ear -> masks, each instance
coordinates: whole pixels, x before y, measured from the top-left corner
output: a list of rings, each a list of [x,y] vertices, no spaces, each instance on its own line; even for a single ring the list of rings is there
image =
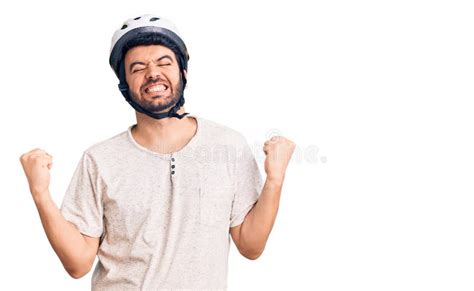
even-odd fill
[[[185,78],[187,79],[187,70],[183,70]]]

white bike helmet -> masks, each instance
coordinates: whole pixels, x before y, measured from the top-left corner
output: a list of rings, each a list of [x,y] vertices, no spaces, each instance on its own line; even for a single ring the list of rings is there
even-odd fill
[[[148,14],[129,19],[113,34],[111,45],[109,63],[112,68],[119,79],[119,89],[126,100],[134,109],[151,117],[157,119],[172,117],[176,117],[180,119],[189,113],[177,114],[177,112],[184,103],[184,96],[182,95],[176,104],[170,111],[162,113],[155,113],[147,110],[141,106],[131,98],[128,85],[125,80],[124,57],[128,49],[130,49],[130,43],[134,43],[134,46],[140,45],[139,39],[148,36],[158,36],[156,43],[167,47],[174,52],[180,68],[180,72],[183,83],[183,90],[186,84],[186,78],[183,71],[187,69],[187,63],[189,59],[189,55],[186,47],[176,28],[172,22],[158,16]],[[143,45],[148,45],[151,43],[147,43]]]

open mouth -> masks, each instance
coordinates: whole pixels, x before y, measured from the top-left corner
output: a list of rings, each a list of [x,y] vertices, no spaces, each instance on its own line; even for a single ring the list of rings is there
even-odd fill
[[[167,90],[168,92],[168,86],[164,84],[154,84],[156,85],[152,85],[146,88],[145,88],[144,92],[147,94],[161,94],[166,92]]]

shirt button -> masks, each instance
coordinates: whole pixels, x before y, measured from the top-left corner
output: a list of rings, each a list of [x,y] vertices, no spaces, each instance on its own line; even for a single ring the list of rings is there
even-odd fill
[[[175,171],[171,171],[171,174],[174,175],[175,173]]]
[[[174,169],[175,167],[175,165],[171,165],[171,168]]]
[[[175,158],[171,158],[171,161],[174,162],[175,160]]]

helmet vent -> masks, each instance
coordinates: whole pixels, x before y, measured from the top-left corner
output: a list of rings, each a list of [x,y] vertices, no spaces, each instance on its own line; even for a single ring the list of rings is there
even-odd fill
[[[129,26],[126,24],[124,24],[121,29],[122,30],[127,28]]]
[[[161,19],[157,17],[156,17],[152,17],[150,20],[150,22],[151,22]]]
[[[134,19],[134,20],[138,20],[142,17],[140,16],[135,18]]]

